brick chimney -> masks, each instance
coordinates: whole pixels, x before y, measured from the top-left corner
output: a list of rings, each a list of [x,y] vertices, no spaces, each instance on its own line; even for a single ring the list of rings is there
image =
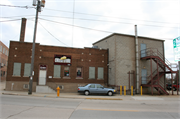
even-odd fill
[[[20,37],[20,42],[24,42],[25,36],[26,20],[28,20],[26,18],[22,18],[21,26]]]

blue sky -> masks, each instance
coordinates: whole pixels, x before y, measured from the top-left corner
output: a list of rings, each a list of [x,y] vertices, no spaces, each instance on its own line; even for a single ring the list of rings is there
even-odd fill
[[[93,43],[113,33],[118,33],[129,34],[134,35],[134,25],[137,24],[138,28],[138,35],[141,36],[156,38],[165,40],[165,55],[168,60],[173,63],[174,62],[173,49],[173,39],[180,36],[180,0],[46,0],[45,8],[43,8],[41,13],[39,13],[39,20],[37,32],[36,42],[37,42],[43,45],[48,45],[74,47],[92,47],[92,43]],[[8,46],[10,40],[19,41],[21,21],[22,16],[23,17],[27,18],[26,34],[25,39],[26,42],[32,42],[33,40],[34,21],[35,13],[35,8],[22,8],[14,7],[0,6],[0,40]],[[15,6],[27,6],[32,7],[32,0],[1,0],[0,4],[3,4]],[[7,21],[10,20],[17,20],[15,19],[20,19],[15,21]],[[89,28],[91,29],[84,29]],[[109,32],[102,32],[107,31]]]

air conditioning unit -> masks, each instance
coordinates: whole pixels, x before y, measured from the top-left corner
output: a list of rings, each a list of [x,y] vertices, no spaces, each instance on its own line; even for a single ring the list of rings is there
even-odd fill
[[[29,89],[29,84],[24,84],[23,87],[23,89]]]
[[[64,88],[64,86],[63,85],[58,85],[57,88],[59,86],[59,87],[62,91]]]
[[[1,63],[1,67],[5,66],[4,65],[4,63]]]

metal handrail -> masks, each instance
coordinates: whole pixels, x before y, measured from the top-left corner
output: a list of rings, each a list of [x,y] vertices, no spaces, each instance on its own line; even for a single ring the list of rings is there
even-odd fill
[[[171,67],[171,63],[162,55],[162,53],[160,53],[157,48],[147,48],[147,49],[142,50],[140,52],[141,53],[141,58],[143,58],[143,56],[145,57],[147,57],[147,56],[158,56],[165,63],[165,65],[167,65],[166,67],[169,67],[170,69],[173,70],[171,69],[172,67]],[[143,54],[145,54],[143,55]]]

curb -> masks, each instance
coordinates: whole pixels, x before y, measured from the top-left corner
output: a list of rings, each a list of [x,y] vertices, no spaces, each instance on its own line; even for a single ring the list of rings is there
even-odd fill
[[[25,96],[29,96],[24,94],[11,93],[1,93],[4,95],[12,95]]]
[[[65,98],[78,99],[82,99],[95,100],[124,100],[122,99],[118,98],[120,99],[116,98],[95,98],[91,97],[93,98],[89,97],[90,98],[84,97],[74,97],[70,96],[72,97],[66,96],[62,96],[56,97],[58,96],[44,95],[35,95],[37,94],[33,95],[20,94],[16,93],[1,93],[4,95],[11,95],[24,96],[30,96],[39,97],[43,97],[56,98]]]
[[[97,100],[122,100],[124,99],[111,98],[86,98],[84,99]]]

